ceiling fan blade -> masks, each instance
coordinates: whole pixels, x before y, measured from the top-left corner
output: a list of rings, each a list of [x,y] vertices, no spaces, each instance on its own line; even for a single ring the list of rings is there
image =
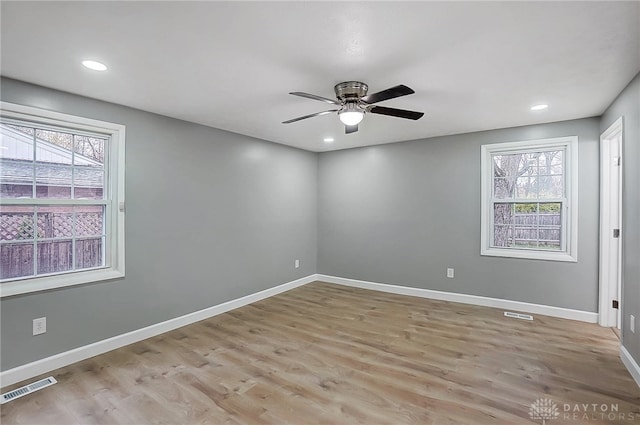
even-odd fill
[[[290,92],[289,94],[297,96],[303,97],[328,103],[336,105],[341,106],[341,103],[336,100],[323,97],[307,93],[301,92]]]
[[[400,109],[384,107],[380,106],[373,106],[367,110],[372,113],[385,115],[402,118],[416,120],[420,119],[424,114],[423,112],[419,112]]]
[[[285,121],[282,123],[285,124],[291,123],[295,122],[309,118],[310,118],[323,115],[339,111],[336,109],[332,110],[329,110],[316,113],[303,116]]]
[[[375,93],[362,97],[361,100],[366,103],[371,104],[407,95],[415,93],[412,89],[404,85],[398,85],[391,88]]]
[[[357,124],[355,125],[350,125],[352,126],[346,125],[345,128],[345,134],[349,134],[354,133],[358,131],[358,126]]]

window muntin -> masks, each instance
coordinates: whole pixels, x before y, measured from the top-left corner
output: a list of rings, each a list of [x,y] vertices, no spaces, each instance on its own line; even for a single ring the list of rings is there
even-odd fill
[[[576,254],[577,204],[575,196],[577,171],[577,137],[486,145],[482,147],[482,238],[481,254],[525,258],[535,258],[575,262]]]
[[[2,102],[0,125],[0,296],[6,296],[124,276],[124,126]]]

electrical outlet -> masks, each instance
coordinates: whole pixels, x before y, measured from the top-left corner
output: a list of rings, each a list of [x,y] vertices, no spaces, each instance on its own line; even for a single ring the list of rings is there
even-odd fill
[[[46,317],[42,317],[42,318],[33,319],[33,336],[38,335],[46,333]]]
[[[635,333],[635,317],[634,315],[630,315],[630,331],[633,333]]]
[[[300,266],[300,260],[298,259],[296,259],[294,263],[294,267],[297,268],[301,267]]]
[[[452,268],[447,268],[447,277],[450,278],[454,278],[454,269]]]

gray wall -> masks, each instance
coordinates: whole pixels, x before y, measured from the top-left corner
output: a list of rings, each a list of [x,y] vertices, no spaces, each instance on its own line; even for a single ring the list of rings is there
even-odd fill
[[[2,78],[0,89],[3,101],[38,107],[126,125],[126,279],[117,280],[1,299],[1,369],[6,370],[48,356],[208,307],[312,274],[316,272],[317,188],[317,155],[312,153],[128,108]],[[47,316],[48,333],[32,337],[32,318]],[[301,268],[293,269],[295,258],[301,259]]]
[[[623,213],[622,237],[623,251],[623,288],[622,311],[623,320],[622,333],[622,340],[625,347],[640,365],[640,74],[638,74],[616,99],[602,117],[600,129],[602,133],[619,117],[623,116]],[[631,333],[629,329],[629,315],[634,315],[636,319],[636,333]]]
[[[429,289],[499,298],[596,312],[598,298],[599,118],[579,120],[466,134],[324,153],[319,156],[319,192],[318,269],[321,274]],[[572,263],[480,256],[480,148],[481,144],[569,136],[579,136],[579,234],[578,263]],[[446,267],[455,267],[455,279],[446,278]]]
[[[459,135],[317,154],[7,79],[0,80],[1,100],[125,124],[127,128],[126,235],[128,276],[124,279],[1,299],[1,370],[5,370],[48,356],[204,308],[317,272],[343,277],[514,300],[597,312],[599,133],[619,116],[625,115],[625,299],[622,311],[640,316],[638,254],[640,250],[639,199],[640,82],[638,76],[602,117]],[[564,136],[579,135],[579,262],[567,263],[480,256],[480,148],[481,144]],[[31,337],[31,319],[42,316],[48,317],[48,333]],[[638,336],[624,331],[624,345],[639,359],[640,353]],[[455,267],[455,279],[445,278],[446,267]],[[293,259],[301,259],[301,269],[293,269]]]

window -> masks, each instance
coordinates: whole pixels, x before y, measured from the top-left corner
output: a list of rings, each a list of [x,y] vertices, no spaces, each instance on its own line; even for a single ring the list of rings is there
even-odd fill
[[[577,261],[577,136],[553,139],[483,145],[481,149],[482,201],[481,255],[485,255],[563,261]]]
[[[124,276],[124,126],[1,102],[0,122],[0,295],[6,296],[120,277]]]

